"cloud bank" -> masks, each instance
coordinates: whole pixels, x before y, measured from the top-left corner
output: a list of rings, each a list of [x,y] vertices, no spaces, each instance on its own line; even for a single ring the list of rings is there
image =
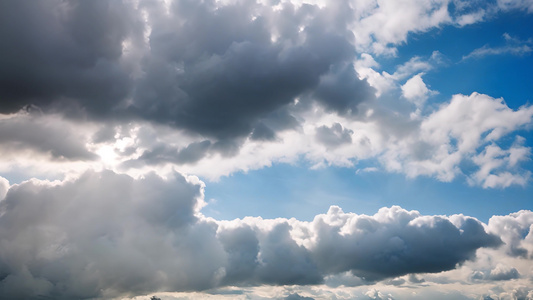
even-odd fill
[[[138,179],[108,171],[86,173],[76,178],[55,182],[32,180],[11,186],[0,203],[1,294],[7,297],[32,299],[42,297],[73,299],[101,297],[105,298],[168,291],[189,291],[236,285],[314,285],[324,283],[327,276],[337,276],[347,272],[368,283],[409,274],[444,272],[475,259],[477,249],[496,248],[505,243],[510,255],[531,256],[530,238],[499,231],[508,223],[523,229],[527,220],[518,224],[516,220],[532,214],[528,212],[492,219],[487,226],[474,218],[462,216],[425,216],[415,211],[407,211],[399,207],[383,208],[373,216],[345,213],[334,205],[326,214],[318,215],[310,223],[292,219],[266,219],[249,217],[230,221],[218,221],[205,217],[199,212],[203,204],[203,184],[194,177],[185,177],[177,172],[166,180],[152,173]],[[488,274],[488,280],[507,280],[518,277],[518,271],[499,267]]]
[[[34,175],[57,173],[83,173],[83,162],[97,169],[109,169],[134,176],[150,170],[163,174],[178,166],[180,171],[213,179],[236,172],[265,167],[278,162],[294,162],[303,158],[316,168],[332,165],[354,167],[358,161],[372,160],[381,171],[404,173],[407,177],[428,176],[447,182],[459,177],[471,184],[489,188],[503,188],[528,183],[531,174],[520,165],[529,159],[531,151],[516,132],[530,127],[533,115],[531,105],[512,110],[502,100],[474,92],[469,95],[454,94],[438,107],[429,107],[425,104],[438,93],[427,86],[422,76],[447,62],[438,50],[427,57],[415,56],[397,67],[392,74],[376,71],[380,65],[373,59],[393,53],[410,35],[453,24],[455,19],[470,12],[469,4],[461,2],[414,0],[402,5],[387,1],[344,1],[334,4],[317,1],[281,1],[274,3],[259,1],[196,1],[180,0],[169,2],[135,1],[54,1],[36,4],[30,1],[3,2],[0,35],[8,46],[0,47],[0,115],[1,152],[7,159],[0,163],[2,172],[22,169]],[[505,11],[528,7],[501,2],[485,11]],[[528,44],[507,34],[505,38],[509,45]],[[517,141],[511,145],[504,141],[510,136]],[[473,163],[478,169],[464,168]]]

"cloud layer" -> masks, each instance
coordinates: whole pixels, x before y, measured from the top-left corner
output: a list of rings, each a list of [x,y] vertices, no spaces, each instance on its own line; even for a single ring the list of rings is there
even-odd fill
[[[531,239],[499,231],[502,222],[515,224],[516,229],[524,227],[513,219],[532,213],[527,212],[491,220],[487,226],[473,218],[462,216],[424,216],[415,211],[407,211],[399,207],[384,208],[372,216],[345,213],[338,207],[333,207],[325,214],[316,216],[312,222],[304,222],[293,219],[265,219],[248,217],[231,221],[218,221],[204,217],[199,213],[203,203],[203,184],[194,177],[184,177],[177,172],[166,180],[152,173],[138,179],[108,171],[86,173],[77,178],[59,182],[33,180],[11,186],[1,202],[0,233],[1,272],[0,290],[2,295],[13,298],[36,298],[40,297],[71,298],[112,297],[161,291],[178,291],[201,290],[229,285],[303,285],[324,283],[324,277],[349,272],[367,283],[414,273],[436,273],[453,269],[475,257],[476,249],[499,247],[504,240],[511,254],[529,257],[531,250],[527,243]],[[519,271],[499,268],[490,272],[486,278],[490,280],[503,280],[515,278]]]
[[[247,218],[220,221],[203,215],[205,185],[196,175],[210,180],[279,163],[304,163],[315,169],[331,166],[351,167],[354,173],[375,172],[399,173],[410,178],[425,176],[444,182],[458,180],[472,186],[490,189],[530,185],[531,143],[527,139],[533,122],[533,105],[508,105],[505,100],[471,90],[441,96],[430,84],[432,73],[455,63],[439,50],[407,57],[398,51],[411,37],[450,26],[460,29],[511,12],[532,13],[533,1],[391,0],[249,0],[102,1],[52,0],[45,2],[22,0],[0,2],[0,174],[16,184],[0,176],[0,299],[103,299],[158,295],[164,298],[328,299],[532,299],[533,212],[526,210],[492,218],[486,223],[465,215],[425,215],[396,206],[382,208],[374,215],[354,214],[335,206],[311,220]],[[459,65],[497,55],[525,57],[531,53],[531,40],[504,33],[504,45],[477,45],[458,55]]]
[[[79,173],[84,171],[81,161],[95,168],[105,168],[134,175],[150,170],[164,174],[177,167],[182,171],[214,179],[235,172],[264,167],[276,162],[293,162],[303,158],[316,168],[329,165],[354,166],[358,161],[369,159],[379,164],[372,167],[385,171],[403,173],[409,177],[428,176],[447,182],[461,177],[471,184],[490,189],[527,184],[531,173],[521,168],[521,162],[528,160],[531,152],[517,132],[532,124],[533,109],[528,105],[513,111],[500,99],[476,93],[452,96],[439,107],[425,105],[437,92],[430,89],[423,79],[426,73],[444,64],[447,58],[435,50],[430,57],[413,57],[397,67],[394,73],[378,72],[379,65],[374,58],[395,53],[398,45],[405,42],[409,33],[419,33],[450,24],[473,12],[470,4],[461,2],[413,0],[400,5],[390,1],[343,1],[333,4],[320,1],[281,1],[274,3],[259,1],[199,1],[180,0],[171,2],[131,1],[52,1],[35,5],[29,1],[18,1],[1,9],[0,33],[7,46],[0,47],[0,98],[0,118],[1,152],[7,159],[0,163],[0,170],[25,169],[35,175],[52,173],[59,169]],[[527,3],[512,5],[499,1],[497,6],[486,7],[483,11],[503,11],[528,8]],[[526,45],[530,41],[522,41],[507,34],[505,38],[509,45]],[[510,136],[517,141],[511,145],[503,140]],[[464,168],[472,163],[479,169]]]

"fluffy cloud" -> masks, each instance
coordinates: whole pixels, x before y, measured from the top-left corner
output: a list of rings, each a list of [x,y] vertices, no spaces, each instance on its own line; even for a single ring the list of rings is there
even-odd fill
[[[0,218],[0,274],[0,294],[6,297],[37,298],[41,296],[64,298],[110,297],[159,291],[202,290],[218,286],[241,284],[261,285],[320,284],[327,274],[339,274],[348,271],[368,281],[394,277],[405,274],[445,271],[474,258],[477,248],[499,246],[499,237],[486,232],[482,223],[474,219],[460,216],[451,217],[425,216],[396,207],[381,209],[374,217],[341,212],[339,207],[332,207],[327,214],[316,216],[312,222],[285,219],[265,220],[258,218],[228,221],[208,220],[199,213],[203,203],[203,184],[194,177],[185,177],[177,173],[164,179],[152,173],[137,179],[108,171],[86,173],[70,180],[52,182],[33,179],[10,187],[5,197],[0,203],[2,214]]]
[[[0,294],[8,298],[36,298],[40,295],[63,298],[86,298],[127,293],[139,293],[167,288],[196,289],[210,286],[216,279],[217,270],[225,258],[221,248],[215,239],[216,225],[206,222],[199,222],[195,214],[201,206],[202,186],[192,178],[188,179],[178,174],[166,180],[152,174],[137,180],[125,175],[120,175],[110,172],[89,172],[78,178],[63,182],[51,182],[32,180],[11,187],[1,204],[3,213],[0,219],[0,246],[2,250]]]
[[[38,111],[32,111],[32,106],[16,114],[0,116],[0,135],[2,138],[0,141],[1,148],[0,152],[5,158],[15,156],[21,156],[21,152],[25,152],[30,151],[32,155],[45,155],[54,160],[67,160],[74,161],[78,160],[89,161],[94,160],[98,157],[87,149],[86,143],[90,141],[87,135],[91,130],[91,128],[82,128],[71,123],[64,122],[55,115],[44,115]]]
[[[533,220],[533,214],[529,211],[522,211],[506,216],[494,216],[489,220],[488,227],[489,231],[499,235],[505,243],[505,247],[508,254],[510,255],[527,258],[533,258],[533,232],[532,228]]]
[[[265,122],[248,137],[229,142],[189,134],[174,127],[144,122],[116,122],[104,124],[87,120],[74,121],[56,114],[44,114],[37,111],[24,111],[9,115],[3,115],[0,121],[0,132],[4,138],[0,142],[3,155],[11,159],[0,162],[1,170],[8,171],[17,168],[25,168],[34,174],[81,172],[89,166],[96,169],[108,168],[134,176],[152,170],[164,175],[177,166],[182,171],[215,179],[236,171],[254,169],[268,166],[273,162],[294,162],[303,157],[317,167],[331,164],[352,167],[354,160],[377,159],[386,171],[403,173],[410,177],[433,176],[442,181],[451,181],[459,175],[466,175],[468,183],[486,188],[503,188],[513,185],[525,185],[530,177],[530,172],[521,168],[521,163],[529,159],[531,152],[524,138],[512,133],[528,127],[533,117],[533,107],[523,106],[516,110],[510,109],[503,100],[473,92],[470,96],[456,95],[428,114],[399,114],[379,105],[364,108],[365,114],[355,119],[348,115],[331,114],[324,107],[312,106],[304,109],[293,103],[289,108],[298,119],[286,114],[270,115],[271,122]],[[301,122],[293,129],[283,128],[284,124]],[[502,141],[515,137],[510,145]],[[468,162],[471,167],[466,169],[463,162]],[[275,120],[282,120],[277,128]],[[62,178],[60,173],[53,178]]]
[[[415,104],[419,107],[422,106],[427,99],[430,95],[436,93],[428,89],[422,78],[423,72],[422,74],[418,74],[414,76],[405,82],[405,84],[401,86],[402,94],[406,99]]]
[[[335,206],[311,220],[246,218],[234,220],[216,220],[202,215],[204,185],[194,174],[212,179],[229,174],[303,159],[314,168],[332,165],[353,167],[361,160],[373,163],[356,172],[386,171],[450,181],[461,175],[470,184],[492,189],[527,184],[531,174],[520,165],[531,157],[531,148],[515,132],[532,125],[533,107],[525,106],[512,110],[503,100],[477,93],[453,96],[439,106],[427,107],[424,101],[433,94],[422,77],[447,61],[440,52],[404,59],[400,65],[380,71],[379,58],[393,56],[410,35],[449,25],[465,26],[486,20],[494,13],[516,9],[531,11],[531,1],[499,1],[492,3],[441,0],[365,1],[282,0],[232,1],[63,1],[33,2],[24,0],[0,3],[0,157],[0,173],[17,185],[0,176],[0,298],[48,298],[68,299],[128,297],[156,294],[162,298],[323,299],[471,299],[475,297],[532,298],[529,263],[533,256],[532,211],[522,211],[505,216],[495,216],[486,224],[468,216],[427,216],[395,206],[381,209],[373,216],[346,213]],[[504,47],[479,47],[464,58],[501,54],[529,54],[531,43],[506,35]]]
[[[331,165],[353,166],[357,160],[376,159],[384,170],[415,176],[432,176],[447,182],[464,173],[469,183],[489,188],[523,185],[529,180],[529,173],[520,168],[520,162],[529,159],[530,149],[517,142],[509,147],[498,143],[502,137],[531,123],[530,106],[513,111],[498,100],[475,93],[470,96],[457,95],[437,109],[423,107],[425,100],[433,93],[421,77],[444,62],[443,55],[436,51],[429,57],[413,57],[397,67],[393,73],[375,71],[379,66],[374,58],[405,41],[409,33],[425,31],[451,23],[449,5],[455,6],[458,13],[468,13],[467,4],[460,2],[415,0],[402,2],[386,1],[344,1],[327,5],[322,1],[281,1],[275,5],[262,1],[199,1],[182,0],[171,2],[102,2],[54,1],[35,5],[24,0],[2,8],[0,34],[9,46],[0,48],[0,94],[2,98],[0,128],[1,153],[11,159],[0,162],[0,169],[6,171],[21,167],[37,175],[64,170],[82,172],[81,161],[97,169],[104,167],[134,175],[150,170],[165,174],[177,167],[182,171],[212,178],[271,165],[275,162],[293,162],[303,157],[315,167]],[[466,170],[460,167],[465,161],[477,165],[479,170]],[[25,106],[42,112],[27,114],[18,110]],[[396,101],[401,96],[417,105],[415,112],[410,104]],[[525,43],[506,35],[508,44]],[[480,116],[474,121],[469,114]],[[357,50],[368,51],[359,56]]]
[[[328,109],[343,114],[357,111],[357,105],[373,97],[372,87],[358,77],[351,63],[355,54],[352,32],[346,28],[352,13],[347,4],[320,8],[314,5],[296,6],[288,2],[274,10],[272,6],[254,2],[240,3],[182,1],[174,2],[168,6],[162,2],[95,2],[55,1],[36,6],[25,0],[4,8],[0,34],[10,47],[0,49],[3,68],[0,79],[0,96],[6,99],[0,109],[4,113],[13,112],[28,104],[38,105],[47,111],[58,110],[72,117],[87,115],[95,119],[123,118],[144,119],[185,129],[191,132],[224,140],[248,135],[271,113],[282,110],[297,97],[307,101],[317,100]]]

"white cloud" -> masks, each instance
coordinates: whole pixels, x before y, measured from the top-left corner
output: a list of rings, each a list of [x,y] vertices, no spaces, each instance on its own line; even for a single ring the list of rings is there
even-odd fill
[[[519,56],[530,54],[533,50],[531,47],[533,41],[529,40],[523,41],[516,38],[512,37],[506,32],[503,36],[506,42],[505,46],[497,47],[491,47],[485,44],[483,47],[475,49],[470,53],[462,58],[463,60],[475,58],[481,58],[486,56],[495,55],[503,55],[507,54]]]
[[[456,18],[456,23],[460,26],[465,26],[477,23],[483,21],[485,16],[486,16],[486,11],[482,9],[479,10],[479,11],[472,13],[461,15]]]
[[[522,45],[520,46],[507,46],[503,47],[493,48],[486,46],[476,49],[469,54],[463,57],[463,60],[473,58],[478,58],[491,55],[500,55],[505,54],[520,55],[529,54],[532,50],[530,46],[526,45]]]
[[[394,53],[394,48],[390,48],[389,45],[395,45],[406,41],[409,33],[413,33],[424,32],[430,29],[450,22],[451,21],[448,11],[448,5],[449,1],[403,0],[405,1],[369,1],[358,3],[354,1],[356,20],[353,25],[353,31],[356,39],[356,43],[363,49],[372,51],[377,54]]]
[[[527,10],[528,14],[533,12],[533,1],[531,0],[498,0],[497,3],[499,8],[503,10],[520,9]]]
[[[422,78],[423,74],[424,73],[420,73],[407,80],[405,84],[401,86],[402,94],[407,100],[413,103],[418,107],[424,106],[423,105],[430,95],[437,93],[429,89],[428,89]]]

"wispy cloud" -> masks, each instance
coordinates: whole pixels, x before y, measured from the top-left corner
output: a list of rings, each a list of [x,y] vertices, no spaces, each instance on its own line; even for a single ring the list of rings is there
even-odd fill
[[[486,56],[501,55],[512,55],[519,56],[526,55],[532,52],[533,50],[531,47],[533,43],[531,40],[522,41],[516,38],[510,36],[509,34],[505,33],[503,36],[506,42],[506,45],[499,47],[492,47],[485,45],[472,51],[472,52],[465,56],[463,56],[463,60],[475,58],[481,58]]]

